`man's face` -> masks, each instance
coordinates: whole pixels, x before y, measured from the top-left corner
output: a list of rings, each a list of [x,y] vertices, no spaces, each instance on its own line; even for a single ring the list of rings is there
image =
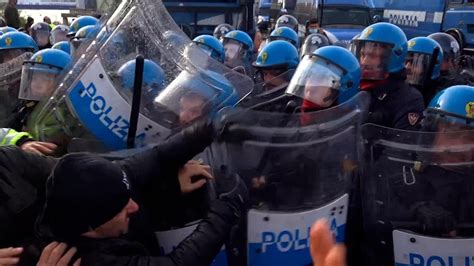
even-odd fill
[[[35,37],[35,41],[36,41],[38,46],[41,47],[47,46],[49,42],[49,34],[50,33],[41,31],[42,32],[37,32]]]
[[[281,71],[273,69],[269,69],[267,70],[262,70],[262,77],[266,85],[271,89],[271,88],[275,88],[287,82],[284,78],[280,76],[282,73]]]
[[[427,61],[428,57],[423,55],[417,54],[409,53],[405,62],[405,66],[407,75],[407,81],[408,81],[412,84],[419,84],[424,81],[423,80],[425,74],[423,72],[427,70],[428,66],[427,67],[428,62],[423,62],[423,60]]]
[[[313,34],[314,33],[318,33],[320,29],[320,27],[318,23],[310,23],[307,28],[309,33]]]
[[[371,43],[367,42],[360,48],[359,61],[361,66],[362,72],[362,79],[366,78],[369,79],[385,79],[385,67],[388,63],[388,53],[390,50],[388,46],[386,45],[375,43]]]
[[[33,75],[33,76],[31,84],[31,91],[34,96],[38,96],[42,98],[51,95],[51,94],[54,89],[56,75],[51,73],[37,73]]]
[[[205,105],[205,101],[204,98],[195,95],[190,97],[185,96],[181,98],[180,103],[180,112],[179,116],[180,122],[181,125],[185,125],[189,124],[195,120],[203,115],[203,110]]]
[[[130,199],[126,206],[114,217],[110,220],[94,230],[95,231],[104,238],[119,237],[127,233],[128,233],[129,227],[130,216],[138,211],[139,207],[137,203],[131,199]]]

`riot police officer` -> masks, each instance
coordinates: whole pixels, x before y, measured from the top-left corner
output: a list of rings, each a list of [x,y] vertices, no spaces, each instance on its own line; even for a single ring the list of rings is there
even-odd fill
[[[299,38],[296,32],[292,29],[291,28],[282,26],[272,31],[270,35],[269,40],[271,42],[275,40],[283,40],[288,42],[295,46],[296,49],[299,49]]]
[[[225,56],[225,52],[224,48],[222,44],[219,40],[212,36],[208,35],[201,35],[192,40],[197,45],[207,54],[211,57],[222,63],[224,63]]]
[[[474,88],[467,86],[454,86],[441,91],[433,98],[425,112],[425,117],[422,123],[423,132],[413,132],[384,128],[373,125],[364,125],[363,134],[366,143],[367,167],[362,179],[363,203],[365,265],[375,265],[414,264],[418,261],[427,261],[434,256],[445,259],[456,252],[458,258],[470,257],[470,248],[462,249],[466,246],[471,246],[474,236],[474,214],[472,210],[474,205],[472,171],[474,164],[472,153],[474,146]]]
[[[335,46],[327,46],[318,49],[310,56],[305,57],[300,64],[287,90],[287,94],[296,96],[298,98],[303,100],[300,108],[303,124],[308,124],[306,113],[323,109],[342,104],[351,98],[359,92],[359,87],[361,74],[361,70],[357,59],[346,49]]]
[[[82,28],[86,26],[94,25],[98,25],[99,24],[99,20],[97,18],[90,16],[81,16],[72,22],[69,29],[68,36],[72,36],[71,37],[75,36],[76,32]]]
[[[299,32],[299,25],[298,21],[295,17],[291,15],[286,14],[279,17],[276,22],[275,29],[277,29],[281,27],[288,27],[292,29],[297,33]]]
[[[71,53],[72,57],[78,57],[81,52],[80,49],[81,44],[85,43],[86,42],[95,38],[98,33],[100,29],[97,25],[89,25],[83,27],[76,32],[74,36],[70,41],[71,45]]]
[[[436,92],[448,87],[455,85],[466,85],[470,83],[472,79],[471,75],[465,72],[463,72],[459,64],[461,57],[461,51],[460,46],[456,39],[452,36],[446,33],[438,33],[433,33],[427,37],[437,41],[441,47],[443,51],[443,60],[440,73],[440,78],[436,87]]]
[[[30,114],[36,106],[38,102],[52,95],[60,81],[60,77],[71,67],[72,60],[70,55],[60,50],[54,49],[45,49],[36,53],[28,60],[23,63],[22,75],[19,93],[18,97],[21,101],[14,111],[14,115],[10,122],[9,126],[17,130],[25,130],[25,126]]]
[[[402,129],[417,129],[422,117],[424,108],[423,97],[418,91],[406,83],[406,78],[405,61],[407,53],[407,38],[400,28],[392,24],[381,22],[372,25],[366,28],[354,41],[355,54],[359,61],[362,70],[361,83],[361,89],[369,91],[372,95],[371,114],[369,118],[369,122],[390,127]]]
[[[0,83],[2,87],[0,91],[2,94],[0,108],[2,109],[1,120],[4,127],[10,127],[9,123],[12,113],[18,104],[18,94],[20,85],[21,71],[23,62],[31,57],[33,53],[38,50],[38,47],[34,40],[27,34],[19,32],[10,32],[2,35],[0,38],[0,75],[1,79]],[[21,132],[21,128],[13,128]]]
[[[67,35],[69,31],[69,26],[65,25],[58,25],[53,29],[51,30],[50,37],[50,43],[53,45],[59,42],[64,41],[69,41],[69,39],[67,36]]]
[[[34,24],[33,24],[30,29],[30,36],[34,39],[38,46],[40,50],[43,49],[49,48],[51,47],[50,38],[50,34],[51,30],[50,26],[46,23],[42,22],[38,22]]]
[[[300,50],[300,56],[301,60],[304,56],[308,55],[312,55],[314,51],[315,51],[319,48],[330,45],[328,38],[324,35],[318,33],[315,33],[311,34],[306,37]]]
[[[416,37],[408,41],[408,53],[405,65],[407,72],[407,82],[419,90],[423,95],[426,105],[428,104],[436,93],[437,82],[440,76],[440,71],[443,60],[443,51],[437,42],[427,37]]]
[[[262,110],[262,108],[268,111],[267,107],[273,110],[281,109],[275,102],[264,108],[263,107],[267,101],[271,101],[283,95],[293,75],[295,70],[299,63],[298,53],[295,47],[287,41],[277,40],[271,42],[262,49],[253,65],[256,70],[256,75],[255,79],[256,83],[253,93],[240,105],[244,107]]]
[[[233,69],[237,68],[242,70],[240,71],[249,76],[253,76],[252,71],[251,64],[251,60],[253,52],[253,42],[250,36],[246,33],[237,29],[226,34],[223,39],[223,44],[225,51],[225,65]]]

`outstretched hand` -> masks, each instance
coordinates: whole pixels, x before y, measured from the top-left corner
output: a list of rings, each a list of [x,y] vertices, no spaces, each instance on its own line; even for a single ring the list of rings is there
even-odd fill
[[[327,222],[324,220],[317,220],[313,225],[311,229],[310,237],[311,241],[310,248],[310,252],[315,266],[346,266],[346,250],[344,246],[340,244],[336,244]]]

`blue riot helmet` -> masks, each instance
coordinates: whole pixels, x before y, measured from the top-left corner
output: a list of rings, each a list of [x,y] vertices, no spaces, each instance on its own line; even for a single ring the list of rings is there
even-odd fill
[[[307,36],[300,51],[300,58],[302,58],[307,55],[311,55],[319,48],[330,45],[329,39],[326,36],[322,34],[316,33],[314,33]]]
[[[457,62],[461,55],[461,49],[459,44],[457,40],[452,36],[446,33],[438,32],[440,33],[434,33],[428,36],[428,38],[435,40],[441,47],[443,51],[443,62],[441,68],[441,72],[445,74],[455,74],[458,69]]]
[[[50,26],[47,23],[43,22],[38,22],[34,24],[33,24],[30,29],[30,35],[35,41],[40,49],[42,49],[50,47],[50,38],[49,40],[51,30]]]
[[[98,25],[99,24],[99,20],[97,18],[90,16],[82,16],[78,18],[71,23],[68,35],[72,37],[75,36],[76,32],[82,28],[86,26],[94,25]]]
[[[89,40],[94,39],[99,32],[100,29],[98,25],[88,25],[90,26],[85,26],[78,30],[75,35],[71,40],[71,53],[74,58],[78,55],[78,50],[82,43],[83,43],[87,40]]]
[[[29,60],[24,62],[23,64],[20,89],[18,98],[26,100],[39,101],[50,96],[59,83],[59,78],[70,68],[72,59],[70,55],[60,50],[54,49],[44,49],[34,54]]]
[[[299,25],[298,21],[294,16],[285,14],[279,17],[276,22],[275,29],[282,27],[288,27],[292,29],[297,33],[299,32]]]
[[[220,24],[214,29],[213,36],[218,39],[218,40],[223,41],[224,36],[231,31],[236,30],[234,29],[236,28],[229,24]]]
[[[474,87],[463,85],[457,85],[445,89],[437,93],[428,106],[425,112],[425,118],[422,123],[425,130],[436,131],[456,131],[470,129],[474,129]]]
[[[190,124],[200,118],[208,116],[213,116],[220,110],[225,107],[235,106],[239,98],[231,83],[221,74],[207,70],[199,73],[192,73],[185,71],[178,75],[155,100],[157,106],[163,107],[176,115],[181,126],[185,126]]]
[[[304,57],[297,69],[287,89],[286,93],[304,99],[303,105],[303,109],[308,110],[314,110],[323,109],[340,104],[350,99],[359,91],[359,87],[361,76],[361,70],[357,59],[346,49],[336,46],[327,46],[317,49],[312,56]]]
[[[165,73],[163,69],[157,64],[151,60],[145,58],[144,65],[143,77],[142,86],[142,95],[145,101],[152,102],[158,95],[162,91],[165,86]],[[134,83],[135,78],[136,60],[130,60],[120,67],[117,73],[118,77],[120,78],[121,84],[124,90],[129,92],[131,94],[129,96],[133,95]]]
[[[15,28],[7,26],[3,26],[5,27],[0,27],[0,36],[6,33],[11,32],[17,32],[19,31],[15,29]]]
[[[50,43],[53,45],[59,42],[64,41],[69,41],[69,39],[67,36],[67,35],[69,31],[69,26],[65,25],[58,25],[51,31],[50,36]]]
[[[225,56],[225,52],[224,48],[222,44],[219,40],[212,36],[208,35],[200,35],[193,40],[194,43],[198,46],[207,54],[218,61],[222,63],[224,63]]]
[[[264,81],[269,89],[275,88],[283,84],[288,84],[294,71],[288,71],[296,69],[299,63],[299,57],[297,49],[293,45],[286,41],[281,40],[277,40],[269,43],[262,49],[253,65],[257,70],[257,74],[260,74],[261,81]]]
[[[250,64],[251,59],[254,47],[253,46],[253,42],[250,36],[246,33],[239,30],[235,30],[228,33],[224,36],[223,44],[225,51],[225,65],[231,68],[234,68],[238,66],[244,66]]]
[[[403,31],[398,27],[389,23],[381,22],[369,26],[363,30],[358,38],[353,40],[355,47],[355,54],[359,61],[362,72],[362,79],[367,80],[385,80],[392,73],[396,73],[402,71],[405,66],[405,61],[407,53],[407,39]]]
[[[39,49],[36,43],[29,35],[19,32],[10,32],[0,36],[0,63],[4,63],[9,61],[20,56],[21,55],[26,52],[35,52]]]
[[[288,27],[279,27],[272,31],[269,37],[270,41],[279,40],[283,40],[288,42],[292,44],[298,49],[299,47],[299,38],[297,33],[292,29]]]
[[[423,86],[427,80],[436,80],[440,75],[441,66],[443,59],[443,52],[441,46],[435,41],[426,37],[417,37],[408,41],[408,52],[405,65],[407,72],[407,82],[413,85]]]
[[[57,43],[52,46],[52,49],[58,49],[63,51],[67,53],[67,54],[71,54],[71,46],[69,41],[62,41]]]

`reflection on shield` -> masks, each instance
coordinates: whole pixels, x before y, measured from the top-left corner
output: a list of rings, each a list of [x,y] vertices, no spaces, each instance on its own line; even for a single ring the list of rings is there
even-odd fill
[[[238,97],[244,97],[252,88],[252,81],[247,77],[241,75],[212,60],[195,45],[191,45],[191,41],[179,28],[167,12],[161,1],[150,0],[134,1],[124,1],[103,27],[95,40],[81,45],[82,54],[49,101],[37,111],[36,120],[29,120],[29,127],[39,139],[51,141],[58,139],[83,138],[104,143],[110,149],[114,150],[124,148],[127,139],[132,100],[129,92],[122,88],[121,83],[115,74],[122,65],[140,55],[159,64],[166,74],[165,83],[170,84],[183,72],[206,75],[209,71],[225,77]],[[141,102],[135,142],[137,147],[162,141],[177,131],[172,123],[167,123],[169,112],[163,112],[163,108],[173,110],[180,103],[174,102],[167,107],[153,105],[153,99]],[[156,19],[153,14],[160,14],[160,19]],[[45,127],[52,130],[43,130]]]
[[[300,126],[300,114],[280,114],[241,109],[236,109],[223,115],[221,122],[228,125],[219,142],[212,146],[213,167],[223,178],[237,174],[243,179],[249,188],[252,206],[247,218],[248,255],[249,265],[260,265],[268,263],[275,265],[305,264],[311,262],[308,246],[303,246],[299,249],[293,249],[284,243],[290,235],[278,240],[278,233],[285,231],[293,233],[297,231],[302,242],[308,237],[307,232],[313,221],[318,218],[325,218],[331,222],[338,241],[343,241],[347,207],[347,196],[350,185],[359,167],[360,126],[368,106],[368,94],[361,94],[344,105],[314,113],[313,123]],[[272,241],[269,234],[276,234]]]
[[[364,231],[367,241],[367,250],[365,265],[408,265],[421,258],[427,258],[435,255],[444,258],[452,256],[459,262],[472,255],[472,247],[468,252],[465,247],[474,245],[474,197],[472,191],[474,187],[474,131],[442,132],[413,132],[391,129],[369,124],[364,126],[362,132],[365,144],[365,165],[361,183],[363,204]],[[419,254],[416,258],[412,254]]]

